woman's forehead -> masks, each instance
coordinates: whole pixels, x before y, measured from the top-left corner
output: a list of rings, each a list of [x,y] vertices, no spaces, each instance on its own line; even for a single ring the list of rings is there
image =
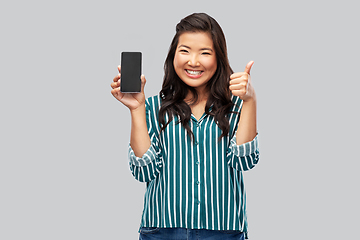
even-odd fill
[[[211,38],[209,33],[205,32],[185,32],[180,35],[179,38],[178,46],[184,45],[190,48],[198,47],[199,48],[213,48],[213,42]]]

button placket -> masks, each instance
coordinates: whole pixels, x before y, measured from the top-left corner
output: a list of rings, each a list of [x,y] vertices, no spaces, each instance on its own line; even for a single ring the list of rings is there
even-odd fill
[[[200,156],[202,153],[201,154],[200,143],[200,122],[194,122],[194,127],[193,131],[194,135],[194,149],[196,153],[196,157],[194,162],[194,166],[199,175],[198,174],[194,180],[194,187],[196,188],[196,192],[198,192],[198,193],[195,199],[195,203],[199,206],[200,206],[200,194],[201,196],[200,189],[200,180],[201,176],[200,161]]]

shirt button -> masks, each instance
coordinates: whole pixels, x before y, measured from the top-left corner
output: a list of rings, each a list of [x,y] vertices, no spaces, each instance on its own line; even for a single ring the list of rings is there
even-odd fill
[[[195,145],[198,145],[200,143],[197,141],[195,141]]]
[[[199,165],[200,162],[198,161],[197,160],[196,165]]]
[[[200,200],[198,200],[197,202],[198,206],[200,204]]]
[[[197,181],[196,184],[199,185],[200,183],[200,181]]]

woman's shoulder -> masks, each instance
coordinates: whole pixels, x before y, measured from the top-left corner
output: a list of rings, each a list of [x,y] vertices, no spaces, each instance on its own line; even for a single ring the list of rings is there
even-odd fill
[[[158,110],[160,108],[161,104],[161,99],[159,95],[155,95],[155,96],[148,97],[146,100],[146,107],[153,110]]]

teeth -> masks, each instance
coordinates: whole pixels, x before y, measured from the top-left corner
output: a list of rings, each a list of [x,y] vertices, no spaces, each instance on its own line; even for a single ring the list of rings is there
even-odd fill
[[[200,75],[201,73],[201,71],[196,71],[186,70],[189,74],[194,75]]]

